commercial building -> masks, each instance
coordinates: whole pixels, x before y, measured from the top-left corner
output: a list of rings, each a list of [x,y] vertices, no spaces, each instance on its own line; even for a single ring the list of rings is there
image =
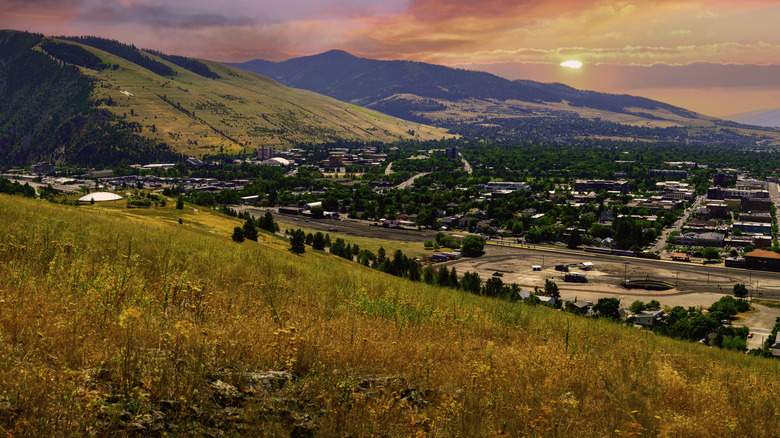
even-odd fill
[[[257,159],[261,161],[266,160],[267,160],[274,157],[275,155],[275,149],[272,147],[262,147],[264,148],[259,148],[257,151]]]
[[[780,254],[770,251],[768,251],[757,249],[745,255],[745,262],[748,269],[776,271],[780,271]]]
[[[705,232],[701,233],[691,232],[686,232],[675,237],[675,243],[679,245],[690,246],[700,246],[704,247],[708,246],[717,247],[722,247],[724,243],[725,235],[721,233],[713,232]]]
[[[710,187],[707,194],[708,199],[715,199],[722,200],[728,198],[751,199],[769,199],[769,192],[764,189],[743,189],[720,187]]]
[[[591,191],[598,192],[602,190],[608,191],[616,191],[622,193],[629,193],[629,185],[628,181],[624,180],[575,180],[575,191],[582,192],[586,192]]]
[[[674,179],[687,179],[688,175],[687,171],[683,170],[658,169],[650,169],[648,173],[650,177],[660,177]]]
[[[738,230],[744,233],[753,234],[771,234],[771,223],[755,222],[735,221],[732,225],[732,230]]]
[[[484,191],[487,193],[491,193],[501,191],[507,191],[511,192],[518,191],[529,191],[532,189],[524,182],[488,182],[485,186]]]

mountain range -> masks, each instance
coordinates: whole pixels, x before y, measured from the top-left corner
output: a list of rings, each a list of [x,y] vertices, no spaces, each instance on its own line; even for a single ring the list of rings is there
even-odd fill
[[[508,132],[510,137],[565,138],[607,138],[709,142],[780,143],[780,130],[747,125],[705,116],[668,104],[641,97],[578,90],[562,84],[522,80],[512,81],[491,74],[410,61],[382,61],[360,58],[339,50],[277,63],[261,60],[231,65],[161,53],[97,37],[52,37],[17,31],[0,31],[0,162],[11,166],[45,160],[57,163],[102,164],[172,161],[187,155],[250,154],[259,146],[287,147],[298,144],[348,141],[369,142],[391,142],[401,139],[434,140],[458,135],[496,139]]]
[[[705,132],[708,140],[722,138],[721,134],[744,136],[754,139],[778,139],[778,133],[755,126],[744,126],[734,122],[711,117],[669,104],[642,97],[579,90],[560,83],[544,83],[527,80],[509,80],[489,73],[409,61],[384,61],[361,58],[339,50],[332,50],[324,53],[277,62],[258,60],[230,64],[271,78],[291,87],[306,89],[401,118],[462,131],[463,127],[501,126],[516,129],[518,125],[552,124],[550,132],[562,129],[560,122],[575,123],[567,128],[574,135],[582,130],[582,135],[614,135],[615,124],[645,128],[675,128],[665,133],[669,139]],[[607,122],[593,131],[587,121]],[[659,138],[658,132],[654,132],[647,137]],[[635,129],[628,134],[636,136]]]
[[[580,114],[607,115],[616,121],[639,120],[682,122],[711,122],[716,120],[679,107],[641,97],[578,90],[560,83],[544,83],[527,80],[511,81],[489,73],[459,69],[413,61],[383,61],[360,58],[343,51],[333,50],[321,54],[276,62],[261,60],[229,64],[266,76],[289,86],[314,91],[343,101],[381,110],[399,117],[424,119],[432,122],[446,120],[475,120],[485,116],[485,107],[492,107],[486,112],[510,117],[563,112]]]
[[[390,142],[400,139],[439,139],[449,136],[445,130],[406,121],[308,91],[289,88],[265,77],[211,61],[192,59],[143,50],[115,41],[95,37],[57,38],[17,31],[0,31],[0,162],[4,164],[26,164],[42,160],[58,163],[115,164],[123,161],[144,163],[179,159],[185,155],[199,156],[222,153],[251,153],[259,146],[288,147],[295,144],[339,141]]]

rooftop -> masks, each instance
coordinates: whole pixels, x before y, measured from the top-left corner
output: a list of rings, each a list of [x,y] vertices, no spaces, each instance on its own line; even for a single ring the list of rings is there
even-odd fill
[[[780,254],[772,251],[768,251],[759,249],[755,249],[755,250],[749,253],[745,254],[745,257],[762,258],[776,259],[780,259]]]

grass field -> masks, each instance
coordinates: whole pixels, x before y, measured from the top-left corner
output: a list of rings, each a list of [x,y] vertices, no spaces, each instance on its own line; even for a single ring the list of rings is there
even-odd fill
[[[229,435],[279,436],[310,429],[322,436],[775,436],[778,429],[778,362],[673,340],[600,320],[581,318],[547,308],[500,301],[394,278],[312,249],[297,257],[288,252],[286,241],[264,233],[259,242],[233,243],[228,232],[241,221],[208,211],[176,210],[174,206],[127,210],[121,202],[75,207],[0,195],[0,433],[11,436],[109,435],[118,433],[214,435],[218,429]],[[271,370],[293,372],[295,380],[283,386],[253,387],[248,373]]]

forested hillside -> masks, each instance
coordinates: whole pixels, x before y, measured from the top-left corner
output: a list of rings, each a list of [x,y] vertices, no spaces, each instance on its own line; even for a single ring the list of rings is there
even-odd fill
[[[54,56],[44,53],[43,47],[36,47],[46,39],[41,35],[8,31],[1,31],[0,39],[0,162],[22,164],[43,160],[79,163],[114,163],[124,160],[172,160],[179,155],[165,144],[137,136],[122,121],[106,110],[97,108],[90,97],[96,82],[82,73],[76,66],[57,61],[55,57],[91,68],[100,68],[92,55],[80,48],[65,51],[60,44],[46,44]]]

